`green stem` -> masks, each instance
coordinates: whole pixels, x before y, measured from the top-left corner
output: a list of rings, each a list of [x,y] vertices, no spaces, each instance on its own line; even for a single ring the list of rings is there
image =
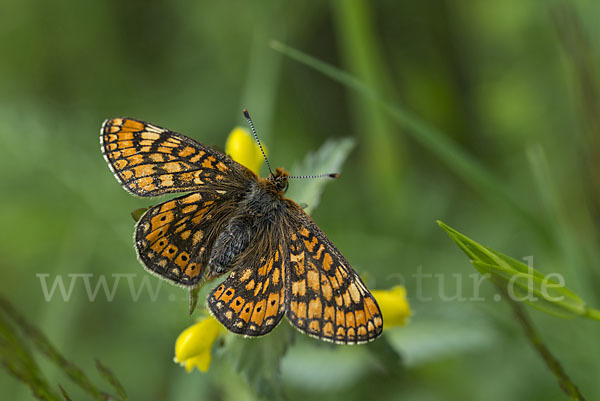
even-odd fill
[[[504,297],[509,303],[517,320],[522,327],[527,338],[542,358],[551,372],[555,375],[562,390],[569,396],[571,400],[578,401],[584,401],[584,398],[577,387],[567,375],[559,361],[555,358],[547,347],[543,342],[538,333],[535,329],[525,310],[520,303],[511,298],[501,286],[497,285],[498,289],[504,293]]]
[[[45,401],[61,401],[60,396],[52,390],[29,351],[27,346],[21,338],[15,332],[14,325],[10,324],[5,313],[0,313],[0,360],[3,367],[12,375],[17,379],[29,386],[33,394],[37,399]]]
[[[74,365],[58,352],[58,350],[52,345],[48,339],[38,328],[33,326],[22,317],[6,299],[0,297],[0,309],[21,329],[25,336],[29,338],[34,343],[36,347],[61,369],[65,372],[68,377],[96,400],[101,401],[107,400],[108,396],[100,391],[89,379],[80,368]]]
[[[586,311],[586,313],[582,316],[595,320],[600,321],[600,310],[591,308],[587,308]]]

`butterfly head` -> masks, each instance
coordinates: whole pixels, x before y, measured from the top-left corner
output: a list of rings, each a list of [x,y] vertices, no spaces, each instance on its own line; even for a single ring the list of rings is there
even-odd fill
[[[289,184],[288,179],[289,173],[282,168],[276,168],[275,173],[270,174],[267,180],[273,184],[277,189],[282,192],[286,192],[288,188]]]

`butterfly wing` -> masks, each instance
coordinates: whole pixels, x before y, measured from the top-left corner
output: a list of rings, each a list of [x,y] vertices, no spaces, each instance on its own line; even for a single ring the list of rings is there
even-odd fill
[[[139,259],[150,272],[181,286],[193,286],[203,280],[205,271],[213,244],[217,236],[229,219],[234,207],[231,194],[224,191],[202,191],[188,194],[162,203],[147,210],[138,222],[135,231],[135,244]]]
[[[297,204],[289,200],[290,219],[292,223],[287,234],[289,238],[289,266],[286,271],[286,316],[297,329],[311,336],[324,340],[347,344],[357,344],[371,341],[382,333],[383,325],[381,312],[375,299],[343,256],[313,221]]]
[[[271,224],[266,224],[256,237],[256,241],[246,252],[241,255],[235,269],[223,283],[216,287],[208,297],[207,302],[208,307],[212,314],[230,331],[248,336],[259,336],[269,333],[279,322],[285,313],[284,292],[284,272],[286,256],[284,250],[282,237],[277,234],[277,227]]]
[[[128,118],[117,118],[104,121],[101,131],[100,141],[103,154],[113,173],[121,185],[132,194],[143,197],[156,196],[168,193],[193,191],[202,187],[230,185],[243,180],[243,176],[254,176],[252,172],[223,154],[199,143],[185,136],[151,124]],[[241,180],[235,180],[241,175]]]

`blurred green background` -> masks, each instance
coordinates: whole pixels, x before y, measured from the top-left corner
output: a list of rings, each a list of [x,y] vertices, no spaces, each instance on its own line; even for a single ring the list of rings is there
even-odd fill
[[[160,281],[144,272],[134,256],[130,211],[157,201],[133,198],[120,188],[102,158],[98,141],[100,125],[106,117],[131,116],[183,133],[209,145],[223,146],[228,132],[243,121],[241,108],[249,109],[273,165],[290,167],[330,138],[355,137],[357,145],[344,165],[342,177],[328,185],[313,217],[373,289],[405,284],[414,313],[409,327],[386,330],[382,339],[366,346],[344,347],[325,344],[298,334],[282,362],[281,381],[288,399],[377,400],[563,400],[567,398],[525,338],[504,302],[495,302],[493,286],[483,282],[479,295],[486,300],[473,302],[473,267],[435,222],[439,218],[478,241],[518,258],[533,257],[537,270],[562,273],[568,286],[594,307],[600,306],[598,219],[600,215],[600,25],[600,3],[589,1],[364,1],[288,2],[24,1],[0,1],[0,245],[2,272],[0,290],[71,360],[101,382],[94,370],[94,357],[113,369],[133,400],[254,400],[254,389],[218,350],[209,373],[188,373],[172,362],[174,339],[190,323],[186,292],[163,282],[155,302],[145,290],[134,303],[126,277],[121,279],[112,302],[101,292],[92,303],[79,277],[67,302],[57,293],[46,302],[38,274],[46,274],[49,287],[59,274],[68,288],[73,274],[92,274],[92,286],[104,274],[112,288],[115,274],[137,274],[131,279],[137,291],[145,278],[154,290]],[[565,321],[531,310],[535,326],[587,399],[600,399],[600,324],[582,319]],[[351,73],[403,111],[418,117],[441,134],[427,139],[360,94],[271,48],[270,40],[277,40]],[[1,370],[0,385],[4,400],[33,400],[30,390]],[[86,397],[42,357],[38,360],[52,385],[63,384],[76,400]],[[435,275],[417,282],[415,272]],[[447,140],[461,152],[448,152]]]

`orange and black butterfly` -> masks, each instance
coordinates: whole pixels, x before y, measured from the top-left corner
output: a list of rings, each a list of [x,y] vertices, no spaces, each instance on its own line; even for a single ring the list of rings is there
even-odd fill
[[[344,257],[299,205],[284,196],[290,175],[280,167],[264,179],[226,155],[182,135],[157,126],[130,118],[116,118],[103,122],[100,139],[103,155],[116,178],[127,191],[136,196],[151,197],[171,193],[188,193],[152,207],[145,212],[135,226],[135,245],[139,259],[148,271],[179,285],[190,288],[205,280],[230,272],[229,276],[209,294],[207,304],[212,313],[229,331],[249,336],[259,336],[269,333],[285,315],[296,328],[312,337],[344,344],[355,344],[371,341],[381,334],[383,325],[381,312],[374,298]],[[249,115],[244,111],[245,115],[254,131]]]

